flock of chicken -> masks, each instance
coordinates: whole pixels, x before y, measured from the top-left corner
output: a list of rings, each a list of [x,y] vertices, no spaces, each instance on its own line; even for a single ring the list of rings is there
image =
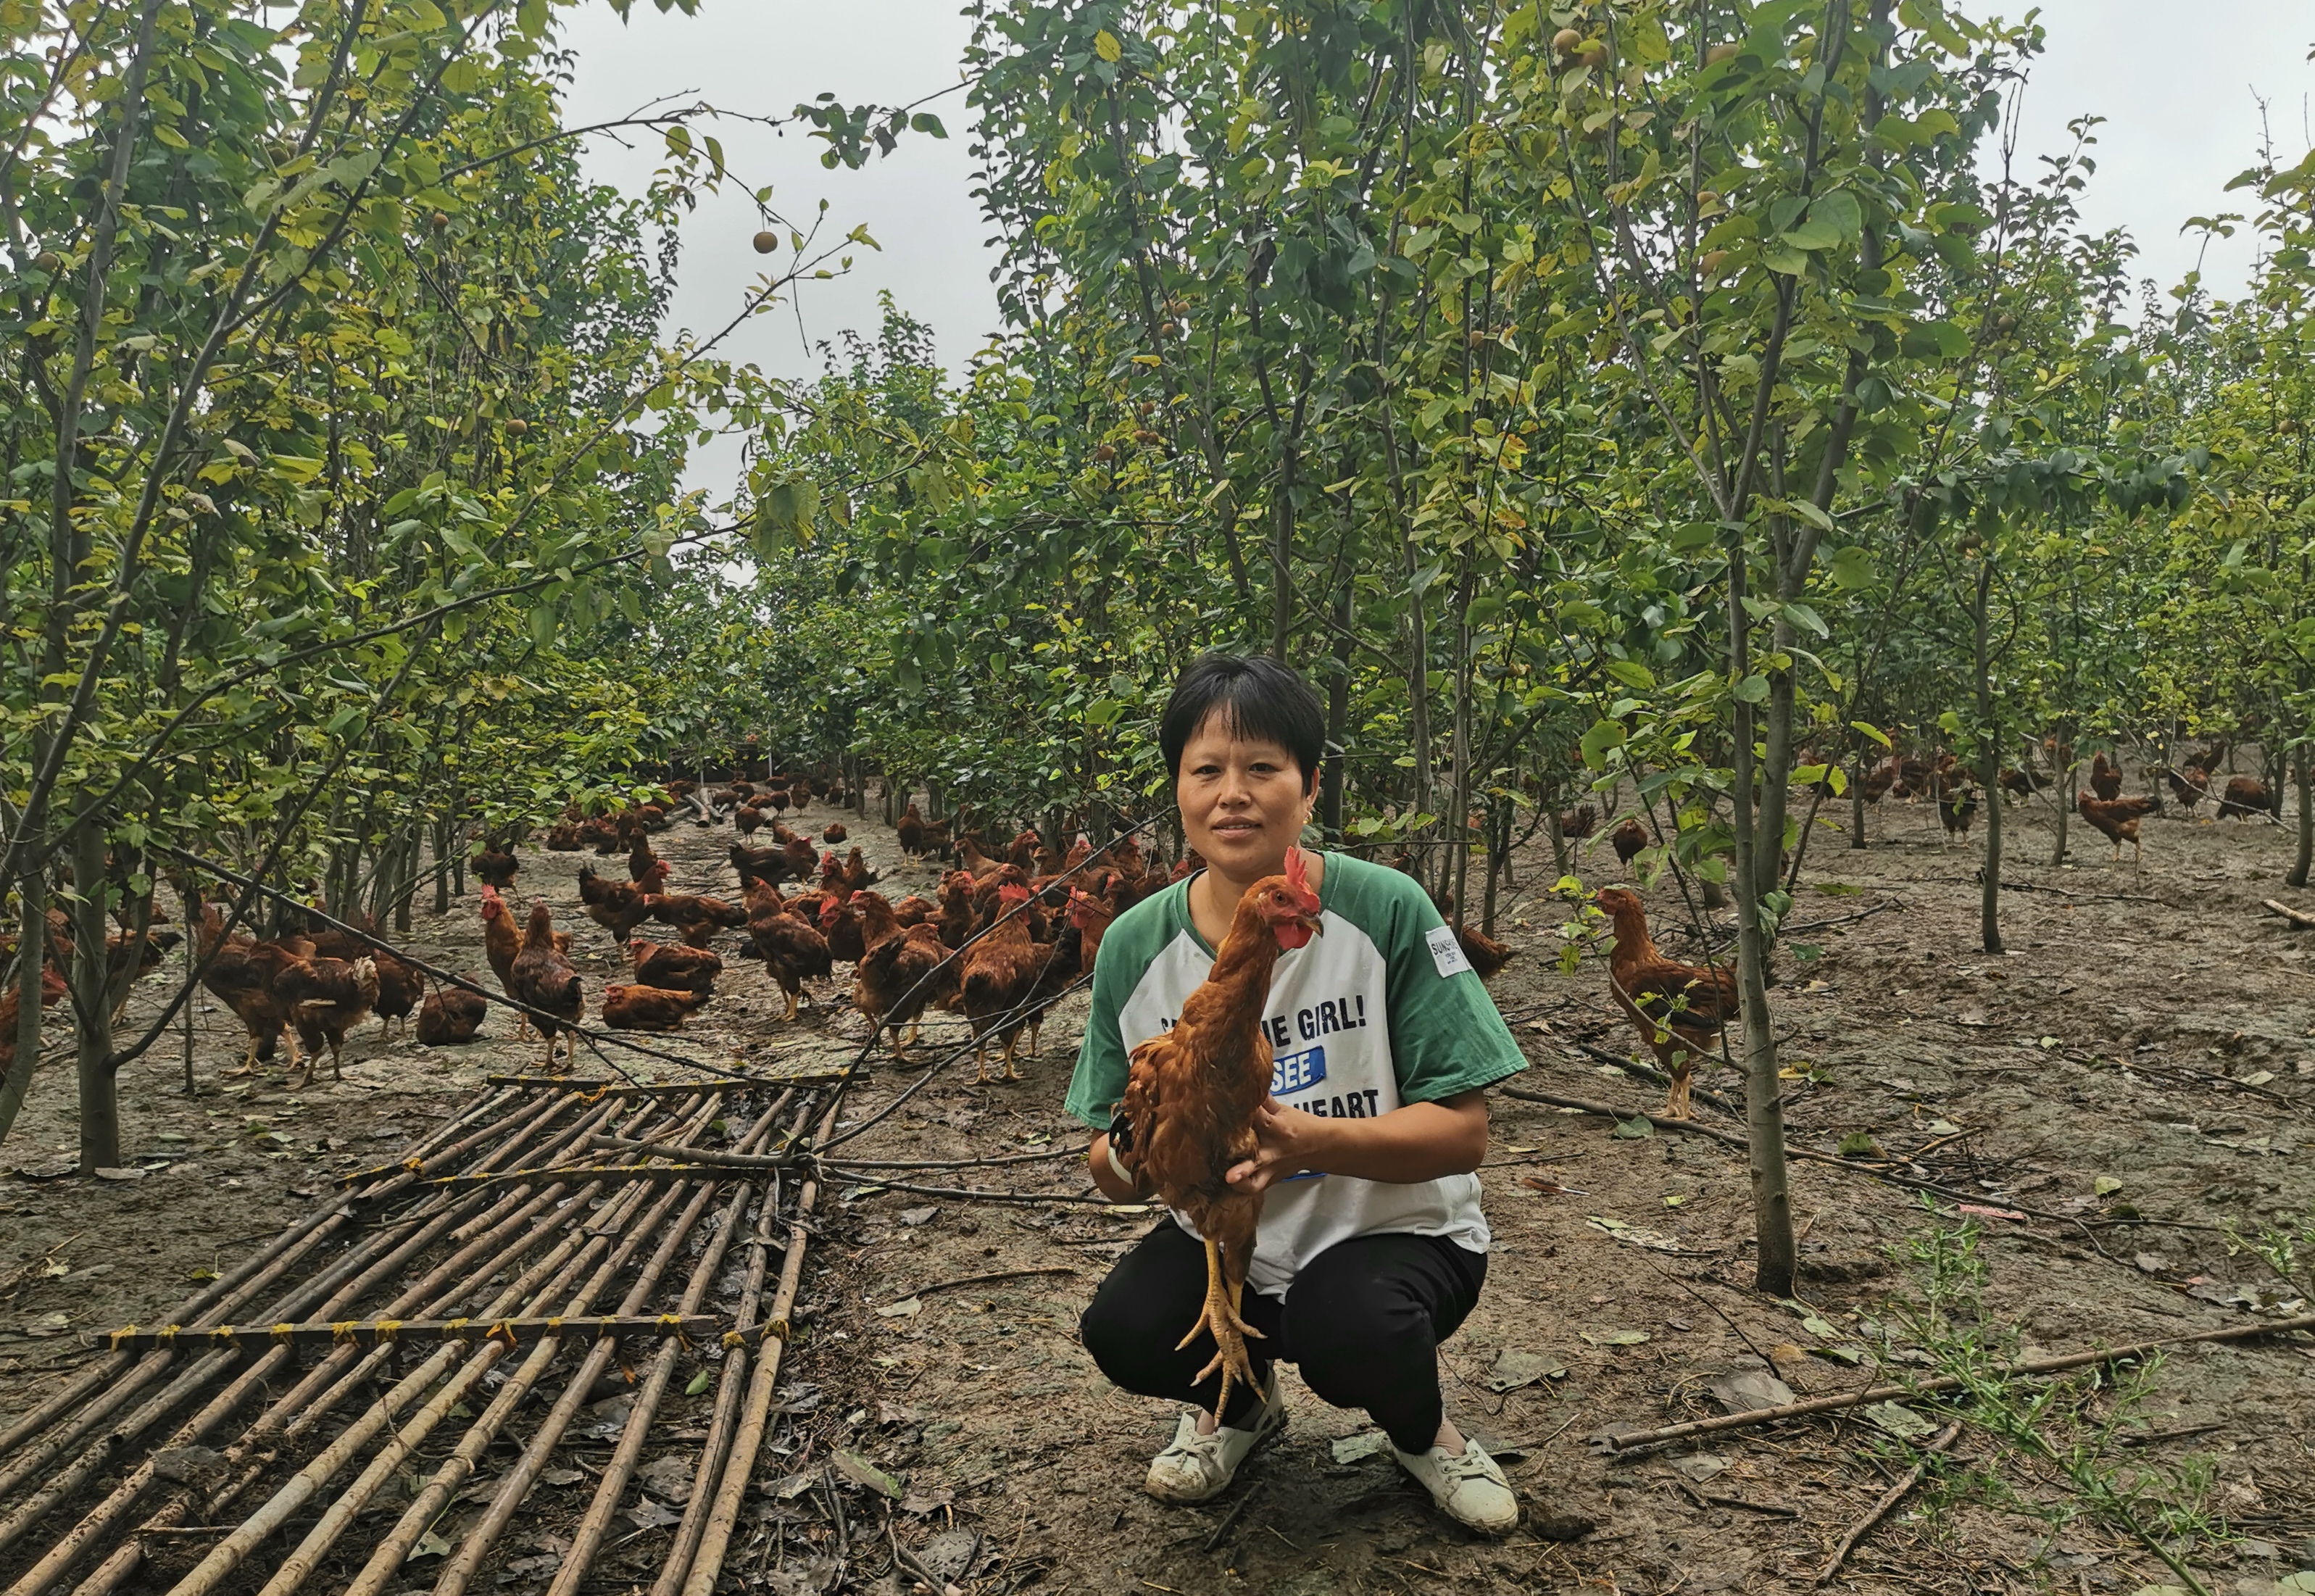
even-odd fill
[[[988,1080],[989,1046],[1001,1049],[1002,1079],[1019,1079],[1017,1049],[1024,1033],[1034,1054],[1044,1014],[1092,963],[1102,935],[1116,914],[1166,883],[1167,874],[1149,869],[1131,837],[1096,858],[1084,837],[1067,858],[1056,858],[1033,831],[1024,831],[993,857],[972,832],[953,842],[910,805],[896,827],[902,849],[914,856],[947,851],[959,866],[944,873],[936,897],[887,898],[857,846],[840,857],[833,846],[847,841],[841,820],[825,827],[817,841],[785,823],[817,798],[842,804],[846,795],[818,778],[783,776],[703,789],[687,778],[667,784],[676,801],[705,826],[728,817],[741,835],[727,856],[741,883],[741,900],[666,891],[671,867],[651,847],[650,834],[674,823],[667,809],[650,804],[619,817],[566,816],[545,838],[550,850],[626,851],[627,880],[614,880],[582,865],[578,881],[582,912],[624,947],[635,972],[633,983],[606,986],[599,1012],[612,1028],[671,1032],[711,999],[725,965],[715,944],[729,934],[743,955],[759,959],[788,1000],[785,1019],[798,1015],[807,980],[831,977],[839,962],[853,965],[853,1005],[905,1055],[931,1007],[959,1014],[971,1025],[980,1080]],[[488,847],[471,862],[483,884],[484,950],[503,989],[546,1039],[546,1066],[585,1014],[585,994],[548,906],[534,902],[520,931],[505,897],[521,864],[510,842]],[[649,922],[670,927],[678,940],[656,943],[635,935]],[[769,847],[745,841],[769,829]]]

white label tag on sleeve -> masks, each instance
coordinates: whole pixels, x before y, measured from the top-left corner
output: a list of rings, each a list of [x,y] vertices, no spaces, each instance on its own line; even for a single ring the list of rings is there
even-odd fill
[[[1441,926],[1428,932],[1426,940],[1439,974],[1443,979],[1471,971],[1471,968],[1451,927]]]

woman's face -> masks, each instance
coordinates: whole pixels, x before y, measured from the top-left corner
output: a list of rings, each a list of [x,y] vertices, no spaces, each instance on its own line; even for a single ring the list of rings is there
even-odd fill
[[[1220,876],[1242,884],[1278,873],[1310,815],[1312,788],[1288,749],[1267,740],[1241,739],[1229,732],[1226,717],[1219,711],[1208,717],[1184,748],[1175,792],[1186,839]]]

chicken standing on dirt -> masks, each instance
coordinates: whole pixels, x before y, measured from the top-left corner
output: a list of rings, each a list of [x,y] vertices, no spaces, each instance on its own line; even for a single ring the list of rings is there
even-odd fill
[[[1647,829],[1636,819],[1626,819],[1610,836],[1610,840],[1621,866],[1628,867],[1632,860],[1648,847],[1651,839]]]
[[[2119,863],[2120,847],[2125,840],[2133,846],[2135,861],[2142,864],[2142,848],[2138,833],[2139,819],[2156,809],[2156,801],[2147,796],[2106,802],[2084,792],[2078,798],[2078,811],[2083,819],[2113,844],[2115,852],[2110,863]]]
[[[503,848],[486,844],[483,849],[471,857],[469,863],[477,879],[486,886],[503,891],[512,888],[515,875],[519,872],[520,863],[510,842]]]
[[[598,876],[589,865],[581,867],[578,882],[582,907],[587,917],[609,932],[624,945],[638,927],[653,916],[652,896],[665,882],[670,870],[662,860],[650,871],[647,882],[615,882]]]
[[[684,989],[710,996],[724,965],[721,957],[713,952],[687,946],[670,946],[638,939],[629,942],[628,949],[637,982],[644,986]]]
[[[341,1053],[346,1033],[370,1013],[378,995],[379,980],[377,962],[368,956],[351,961],[317,956],[289,964],[275,980],[277,993],[290,1005],[291,1019],[306,1051],[304,1079],[310,1083],[319,1051],[325,1042],[332,1053],[333,1079],[342,1081]]]
[[[480,911],[483,923],[485,955],[504,993],[511,998],[510,971],[521,947],[522,938],[514,923],[510,909],[495,889],[486,883],[482,891]],[[528,1040],[531,1029],[528,1015],[519,1008],[516,1041]]]
[[[2272,814],[2269,794],[2266,785],[2256,778],[2246,776],[2234,776],[2226,783],[2218,808],[2218,819],[2234,818],[2240,823],[2246,823],[2253,814]]]
[[[1255,1333],[1238,1311],[1264,1203],[1264,1193],[1231,1187],[1226,1173],[1256,1151],[1255,1114],[1270,1095],[1273,1051],[1263,1022],[1274,966],[1282,952],[1302,947],[1321,930],[1319,897],[1309,886],[1300,849],[1289,849],[1284,873],[1258,880],[1241,898],[1210,973],[1187,1000],[1174,1028],[1133,1048],[1125,1093],[1110,1132],[1110,1146],[1167,1206],[1186,1218],[1204,1244],[1208,1277],[1203,1309],[1180,1346],[1207,1331],[1216,1342],[1216,1356],[1195,1379],[1201,1383],[1220,1369],[1222,1385],[1213,1410],[1218,1418],[1227,1409],[1231,1381],[1256,1384],[1244,1337]]]
[[[783,1019],[794,1021],[799,1010],[803,980],[826,977],[832,973],[832,962],[826,938],[816,928],[788,910],[776,888],[759,882],[748,889],[745,900],[748,915],[748,928],[753,948],[787,998]]]
[[[2113,802],[2119,799],[2123,785],[2123,775],[2119,766],[2110,764],[2103,751],[2095,755],[2089,778],[2093,794],[2101,801]]]
[[[987,1084],[985,1044],[989,1033],[1005,1029],[1007,1016],[1029,998],[1051,951],[1033,942],[1026,912],[1031,895],[1024,885],[1008,883],[998,889],[998,919],[962,954],[959,1007],[973,1028],[978,1084]],[[1020,1079],[1014,1057],[1020,1032],[1016,1024],[1002,1041],[1002,1080]]]
[[[575,1063],[577,1026],[584,1013],[582,982],[569,958],[556,947],[550,909],[542,901],[533,905],[519,950],[509,971],[506,986],[510,996],[537,1012],[533,1017],[546,1042],[544,1068],[553,1070],[559,1031],[570,1029],[569,1059]]]
[[[921,922],[899,935],[889,936],[868,947],[857,965],[853,998],[854,1006],[875,1026],[891,1033],[895,1055],[904,1059],[918,1039],[922,1013],[942,993],[941,969],[950,953],[932,923]],[[856,901],[851,911],[856,915],[866,912]],[[902,1025],[909,1027],[906,1036],[899,1034]],[[953,974],[956,966],[949,965],[947,973]]]
[[[277,942],[260,942],[243,933],[226,938],[222,916],[215,905],[196,900],[196,952],[205,966],[200,983],[229,1008],[243,1024],[249,1036],[247,1051],[232,1073],[245,1073],[262,1060],[271,1060],[291,1018],[288,1001],[275,989],[279,973],[299,961],[297,952]],[[290,1042],[290,1066],[298,1062],[294,1037]]]
[[[1602,888],[1594,900],[1611,917],[1615,940],[1610,961],[1610,989],[1619,1006],[1630,1017],[1672,1083],[1664,1113],[1666,1118],[1689,1119],[1691,1079],[1697,1060],[1712,1053],[1738,1009],[1735,975],[1726,968],[1700,969],[1662,957],[1650,937],[1644,909],[1636,895],[1621,888]]]

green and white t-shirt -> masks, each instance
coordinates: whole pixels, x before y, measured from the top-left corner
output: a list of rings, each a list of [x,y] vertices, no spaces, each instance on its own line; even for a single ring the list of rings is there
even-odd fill
[[[1325,856],[1320,891],[1323,934],[1276,962],[1265,1020],[1274,1055],[1271,1094],[1282,1103],[1322,1116],[1368,1118],[1484,1086],[1525,1068],[1525,1060],[1475,971],[1421,886],[1399,871],[1330,852]],[[1185,1001],[1211,972],[1215,952],[1198,933],[1189,914],[1185,879],[1120,916],[1101,943],[1092,992],[1092,1013],[1067,1100],[1068,1110],[1091,1127],[1106,1130],[1127,1084],[1131,1048],[1172,1027]],[[1259,1293],[1282,1297],[1305,1262],[1328,1247],[1360,1235],[1391,1232],[1447,1237],[1471,1251],[1486,1252],[1490,1241],[1475,1174],[1405,1185],[1312,1174],[1278,1183],[1267,1191],[1248,1280]]]

